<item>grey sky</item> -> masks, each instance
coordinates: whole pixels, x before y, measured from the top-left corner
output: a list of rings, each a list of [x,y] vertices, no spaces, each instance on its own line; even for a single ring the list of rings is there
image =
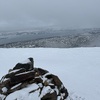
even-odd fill
[[[0,30],[14,30],[27,29],[35,27],[55,27],[68,28],[66,29],[73,28],[99,28],[100,26],[100,0],[0,0]]]

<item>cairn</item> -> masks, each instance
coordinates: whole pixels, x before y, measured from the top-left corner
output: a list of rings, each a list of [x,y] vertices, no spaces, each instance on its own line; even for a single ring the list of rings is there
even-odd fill
[[[2,77],[0,81],[0,100],[6,100],[7,96],[12,93],[16,91],[20,90],[27,87],[28,86],[32,84],[37,84],[39,87],[37,89],[33,90],[30,91],[29,94],[33,93],[38,90],[39,92],[39,96],[41,96],[41,99],[39,100],[58,100],[59,97],[59,100],[64,100],[68,97],[68,93],[67,89],[66,89],[61,81],[58,77],[59,76],[53,75],[55,74],[50,74],[48,71],[41,68],[35,68],[34,66],[34,62],[33,58],[28,58],[26,62],[16,64],[14,68],[9,70],[7,74]],[[44,87],[48,87],[52,90],[54,91],[52,92],[53,93],[49,92],[45,93],[42,97],[41,94],[42,92]]]

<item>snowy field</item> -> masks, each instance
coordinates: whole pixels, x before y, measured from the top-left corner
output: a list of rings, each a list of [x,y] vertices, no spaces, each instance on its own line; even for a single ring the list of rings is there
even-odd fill
[[[2,49],[1,47],[0,52],[0,78],[7,73],[9,69],[13,68],[17,63],[30,57],[33,57],[35,62],[35,67],[40,67],[47,70],[51,73],[58,75],[58,76],[64,84],[66,88],[67,88],[69,92],[69,96],[68,100],[100,100],[100,49],[99,47],[97,48],[86,48],[62,49],[44,48],[40,48],[28,49],[30,48],[22,49]],[[12,100],[13,97],[11,95],[11,99],[9,96],[8,100]],[[34,97],[36,97],[36,94],[34,94]],[[37,100],[36,98],[33,100]],[[23,92],[22,94],[24,95]],[[26,96],[25,98],[27,98]],[[30,100],[32,100],[31,98]]]

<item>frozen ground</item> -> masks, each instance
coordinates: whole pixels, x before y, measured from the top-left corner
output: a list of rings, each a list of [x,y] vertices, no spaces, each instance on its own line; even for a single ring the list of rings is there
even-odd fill
[[[5,74],[9,71],[8,70],[14,67],[16,63],[17,63],[28,58],[29,57],[33,57],[35,61],[35,67],[40,67],[44,69],[46,69],[50,72],[59,76],[59,77],[64,84],[65,86],[68,90],[70,95],[69,96],[68,100],[100,100],[100,49],[99,47],[97,48],[87,48],[61,49],[55,48],[57,49],[49,48],[37,48],[31,49],[27,48],[21,49],[23,48],[17,49],[0,49],[0,78]],[[6,99],[8,100],[12,100],[12,98],[16,97],[16,96],[20,98],[17,100],[32,100],[33,95],[32,97],[31,94],[28,98],[27,92],[30,88],[30,86],[28,90],[28,87],[26,90],[24,89],[18,92],[11,95]],[[37,93],[35,93],[34,96],[35,98],[33,99],[38,100],[39,99]],[[34,88],[36,87],[35,85]]]

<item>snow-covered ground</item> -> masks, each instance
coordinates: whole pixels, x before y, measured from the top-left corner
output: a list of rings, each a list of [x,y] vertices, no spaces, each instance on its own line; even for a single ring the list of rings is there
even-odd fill
[[[27,48],[21,49],[23,48],[17,49],[0,49],[0,78],[8,72],[8,70],[14,67],[16,63],[17,63],[30,57],[33,57],[35,62],[35,67],[40,67],[47,70],[51,73],[58,75],[61,80],[69,92],[69,96],[68,100],[100,100],[100,49],[99,47],[97,48],[83,48],[65,49],[61,49],[55,48],[57,49],[49,48],[30,48],[32,49]],[[12,100],[15,96],[19,96],[20,94],[18,93],[21,93],[21,95],[25,95],[25,98],[28,100],[28,99],[31,100],[33,99],[30,95],[30,99],[29,98],[27,99],[27,94],[26,95],[24,91],[28,91],[28,89],[15,93],[13,96],[9,96],[8,99],[8,100]],[[36,93],[34,94],[34,100],[38,100],[36,95],[38,94]],[[36,87],[35,85],[34,88]],[[20,99],[22,100],[22,98]]]

